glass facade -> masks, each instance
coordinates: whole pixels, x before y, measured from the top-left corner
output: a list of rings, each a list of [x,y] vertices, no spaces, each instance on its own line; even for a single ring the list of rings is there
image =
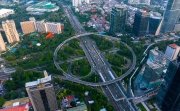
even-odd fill
[[[180,65],[177,63],[173,62],[172,61],[169,65],[166,75],[164,79],[165,79],[164,83],[162,84],[159,92],[157,96],[157,102],[162,111],[180,111]]]
[[[110,26],[110,33],[114,35],[114,34],[119,33],[123,33],[125,30],[126,21],[127,15],[127,10],[123,7],[118,8],[120,7],[118,7],[114,7],[116,8],[113,8],[111,12],[111,14],[110,18],[111,16],[110,21],[111,25]]]
[[[180,17],[180,0],[169,0],[167,5],[165,13],[164,12],[164,17],[161,29],[161,33],[164,33],[174,31],[175,25],[178,24]]]

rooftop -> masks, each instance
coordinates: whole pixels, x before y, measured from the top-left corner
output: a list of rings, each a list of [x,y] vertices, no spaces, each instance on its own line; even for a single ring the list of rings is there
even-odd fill
[[[2,8],[4,9],[0,9],[0,15],[4,14],[8,12],[13,11],[12,9],[6,9]]]
[[[49,82],[53,79],[52,78],[51,76],[48,76],[43,78],[36,80],[38,81],[29,82],[25,84],[25,87],[29,87],[36,86],[40,84]]]
[[[12,107],[1,109],[0,110],[1,111],[28,111],[29,109],[29,103],[26,104],[18,106]]]
[[[179,46],[175,44],[171,44],[168,46],[174,49],[179,48]]]
[[[8,101],[4,103],[3,107],[7,107],[6,108],[8,107],[17,106],[24,104],[31,102],[30,101],[28,97],[24,97],[26,98],[22,98]]]

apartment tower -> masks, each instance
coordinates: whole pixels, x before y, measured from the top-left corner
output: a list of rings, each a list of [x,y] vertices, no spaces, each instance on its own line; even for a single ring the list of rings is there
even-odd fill
[[[25,21],[20,23],[21,25],[22,32],[25,34],[29,34],[36,31],[35,22],[33,21]]]
[[[51,76],[46,76],[43,78],[39,79],[36,81],[26,83],[26,90],[33,106],[34,110],[35,111],[56,111],[58,109],[57,100],[56,102],[56,97],[53,85],[51,82],[52,79]]]
[[[3,21],[2,24],[3,29],[5,32],[7,39],[9,43],[19,42],[20,40],[18,32],[17,33],[15,22],[12,20],[6,20],[8,21]]]
[[[0,52],[6,51],[6,46],[2,36],[0,32]]]

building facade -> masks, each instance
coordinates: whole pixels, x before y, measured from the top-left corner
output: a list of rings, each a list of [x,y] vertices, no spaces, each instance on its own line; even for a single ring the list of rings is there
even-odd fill
[[[127,9],[124,7],[120,5],[116,5],[112,10],[111,12],[110,21],[111,25],[110,26],[110,33],[114,35],[115,34],[120,33],[124,33],[125,31],[126,22],[127,16]]]
[[[164,79],[164,83],[161,86],[157,96],[157,102],[162,111],[179,111],[180,107],[180,81],[179,83],[180,79],[180,63],[177,61],[172,61],[174,62],[170,62],[169,66]]]
[[[25,21],[20,23],[21,25],[22,32],[25,34],[29,34],[36,31],[35,22],[33,21]]]
[[[2,36],[0,32],[0,52],[6,51],[6,46]]]
[[[135,35],[136,36],[152,35],[157,35],[159,26],[160,26],[160,21],[161,23],[162,18],[161,14],[156,12],[149,12],[142,10],[138,11],[135,14],[134,22],[133,27],[133,32]]]
[[[148,28],[149,22],[148,24],[149,18],[149,13],[144,11],[145,12],[141,11],[137,11],[135,15],[133,27],[133,32],[135,35],[136,36],[145,36],[143,35],[148,34]]]
[[[7,39],[9,43],[19,42],[20,40],[18,32],[17,33],[15,22],[12,20],[6,20],[8,21],[3,21],[2,24],[3,29],[5,32]]]
[[[44,78],[38,79],[37,81],[33,81],[33,82],[26,83],[26,90],[33,106],[34,110],[35,111],[56,111],[58,108],[56,97],[53,85],[51,82],[51,76],[47,76]]]
[[[46,32],[50,32],[55,34],[59,34],[62,33],[62,32],[64,25],[59,23],[49,22],[47,22],[45,23],[46,27]]]
[[[46,33],[47,32],[46,27],[46,25],[44,21],[36,21],[36,26],[37,32]]]
[[[167,5],[166,10],[164,14],[163,20],[161,26],[161,31],[159,32],[164,33],[175,31],[180,31],[180,0],[169,0]]]

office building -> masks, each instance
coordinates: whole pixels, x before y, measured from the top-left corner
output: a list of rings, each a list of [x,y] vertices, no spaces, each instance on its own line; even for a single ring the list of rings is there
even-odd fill
[[[56,97],[53,85],[51,82],[52,80],[51,76],[46,76],[43,78],[39,79],[36,81],[26,83],[26,90],[27,92],[34,109],[34,111],[56,111],[58,108]]]
[[[2,36],[0,32],[0,52],[6,51],[6,46]]]
[[[47,32],[46,27],[46,25],[44,21],[36,21],[36,26],[37,32],[46,33]]]
[[[180,46],[179,46],[175,44],[171,44],[168,46],[167,47],[165,54],[167,57],[168,58],[172,61],[177,59],[179,55],[180,50]]]
[[[19,42],[20,40],[18,32],[17,33],[15,22],[12,20],[6,20],[8,21],[3,21],[2,24],[3,29],[5,32],[7,39],[9,43]]]
[[[126,21],[127,17],[127,10],[124,6],[120,5],[117,5],[112,9],[110,17],[110,24],[111,22],[110,29],[110,33],[114,35],[115,34],[119,33],[123,33],[125,30]]]
[[[148,30],[149,20],[149,13],[145,11],[137,11],[135,14],[135,16],[133,26],[133,32],[135,35],[136,36],[143,36],[147,34],[148,34]]]
[[[14,10],[8,9],[0,9],[0,18],[3,18],[8,16],[12,14],[14,14]]]
[[[46,27],[46,32],[50,32],[55,34],[59,34],[63,32],[62,31],[64,27],[64,25],[59,23],[49,22],[47,22],[45,23]]]
[[[167,5],[166,10],[164,14],[163,20],[161,26],[161,31],[159,32],[164,33],[175,31],[180,31],[180,0],[169,0]]]
[[[162,20],[162,17],[160,13],[154,12],[149,12],[142,10],[138,11],[135,14],[134,22],[133,27],[133,32],[135,35],[136,36],[143,36],[148,34],[149,35],[157,35],[158,31],[157,33],[161,20]]]
[[[149,26],[148,30],[149,28],[148,33],[151,35],[158,35],[159,33],[158,34],[158,29],[160,26],[161,20],[162,22],[162,17],[160,13],[156,12],[150,12],[149,22]]]
[[[21,25],[22,32],[25,34],[29,34],[36,31],[35,22],[33,21],[25,21],[20,23]]]
[[[161,110],[164,111],[179,111],[180,109],[180,81],[179,83],[180,79],[180,63],[177,61],[172,61],[174,62],[170,62],[168,69],[164,78],[164,81],[160,88],[160,89],[157,96],[157,103]]]

